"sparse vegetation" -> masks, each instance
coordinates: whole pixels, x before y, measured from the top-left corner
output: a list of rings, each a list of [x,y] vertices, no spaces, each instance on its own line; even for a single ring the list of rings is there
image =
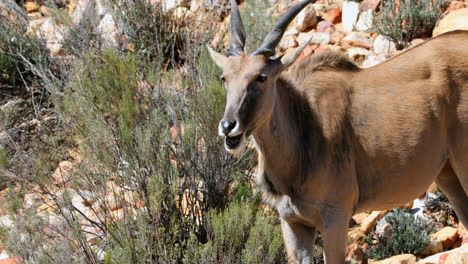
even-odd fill
[[[52,89],[46,91],[50,103],[47,108],[57,121],[52,123],[41,123],[48,129],[39,143],[45,147],[30,157],[32,166],[28,176],[16,175],[8,180],[9,211],[15,213],[12,223],[2,234],[5,248],[12,254],[32,263],[210,263],[228,260],[234,263],[285,263],[285,252],[277,215],[265,214],[258,196],[253,194],[249,183],[254,161],[252,149],[237,157],[225,153],[216,129],[224,104],[224,89],[217,78],[219,71],[207,56],[203,43],[212,37],[210,24],[202,24],[195,35],[182,20],[172,19],[172,13],[163,13],[160,7],[143,0],[130,3],[126,1],[110,1],[111,5],[129,39],[126,47],[105,48],[98,34],[94,34],[92,21],[82,21],[81,28],[71,23],[69,17],[58,9],[52,9],[52,15],[56,23],[68,29],[62,51],[75,59],[57,62],[59,70],[48,75],[34,74],[34,79]],[[39,73],[51,66],[52,57],[47,54],[48,64],[35,60],[29,60]],[[8,151],[18,156],[14,149],[0,149],[0,166],[4,167]],[[18,51],[11,50],[11,63],[23,63]],[[73,161],[73,168],[59,167],[56,171],[59,161]],[[5,126],[10,127],[13,116],[9,115]],[[118,8],[131,5],[125,12]],[[184,75],[179,69],[183,61]],[[51,75],[57,80],[49,83]],[[30,86],[34,82],[21,82]]]
[[[447,4],[447,0],[415,0],[384,0],[381,5],[380,11],[375,17],[374,23],[376,32],[387,37],[395,43],[396,47],[400,50],[408,46],[409,43],[415,38],[420,37],[423,35],[430,36],[431,32],[437,21],[442,14],[442,11]]]
[[[432,225],[425,219],[411,215],[410,213],[400,209],[394,209],[393,211],[385,216],[385,221],[391,225],[387,233],[381,234],[376,234],[375,228],[365,239],[369,246],[367,253],[367,257],[379,260],[401,254],[416,254],[426,248],[429,243],[430,239],[429,235],[432,231]]]

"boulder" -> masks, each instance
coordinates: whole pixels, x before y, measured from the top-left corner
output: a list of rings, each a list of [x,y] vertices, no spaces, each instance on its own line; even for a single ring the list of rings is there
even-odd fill
[[[361,226],[361,230],[364,234],[368,234],[376,225],[379,220],[385,215],[386,211],[374,211],[362,222]]]
[[[399,255],[395,256],[379,261],[373,262],[373,264],[416,264],[417,262],[417,260],[415,256],[411,254],[402,254],[404,255]]]
[[[296,27],[298,31],[303,31],[310,27],[316,26],[317,22],[317,18],[313,5],[309,5],[305,8],[296,16],[295,21]]]
[[[308,33],[300,33],[298,36],[297,41],[299,45],[301,45],[308,41],[310,38],[310,43],[313,44],[328,44],[330,41],[330,35],[326,33],[314,32],[310,32]]]
[[[328,10],[328,9],[326,5],[321,3],[315,3],[311,5],[314,7],[314,8],[316,15],[323,18],[326,13]],[[340,15],[341,17],[341,12]]]
[[[359,18],[355,26],[357,30],[364,32],[368,32],[372,30],[373,28],[373,18],[374,20],[373,13],[374,11],[371,9],[366,10],[368,11],[363,11],[359,16]]]
[[[367,57],[370,53],[370,51],[364,48],[360,47],[352,47],[348,49],[347,48],[347,52],[348,56],[355,60],[362,57]]]
[[[352,215],[352,219],[356,222],[356,224],[360,225],[369,215],[368,213],[359,213],[353,216]]]
[[[28,0],[24,5],[25,8],[28,13],[35,12],[37,12],[39,10],[40,6],[34,1]]]
[[[290,48],[293,48],[298,46],[298,44],[294,35],[289,35],[291,36],[286,36],[282,38],[278,45],[278,48],[282,51],[284,51]]]
[[[63,42],[64,40],[63,29],[55,24],[52,18],[48,17],[44,22],[39,29],[38,33],[41,37],[45,39],[46,43],[46,46],[52,55],[57,55],[61,54],[63,50],[62,49]]]
[[[99,23],[97,28],[99,33],[100,33],[105,45],[109,47],[117,47],[118,43],[118,36],[119,36],[117,24],[113,17],[110,13],[106,13],[102,18]]]
[[[465,3],[462,1],[451,1],[449,5],[445,11],[447,13],[449,13],[456,10],[461,9],[465,7]]]
[[[378,11],[381,0],[365,0],[361,2],[361,6],[360,7],[361,11],[371,10],[376,11]]]
[[[444,249],[448,249],[449,248],[455,243],[459,236],[458,231],[458,230],[452,227],[448,226],[441,229],[437,232],[435,234],[431,235],[431,237],[442,242]]]
[[[368,68],[379,64],[386,60],[385,58],[375,55],[369,55],[363,63],[362,67],[364,68]]]
[[[366,258],[362,252],[358,244],[359,243],[354,243],[349,246],[348,246],[346,255],[345,262],[349,264],[360,264],[367,263],[367,259]]]
[[[342,10],[338,8],[330,10],[328,12],[324,14],[323,19],[332,23],[332,24],[336,24],[341,23],[342,19],[341,20]]]
[[[18,264],[23,262],[18,258],[20,257],[15,257],[11,258],[7,257],[8,258],[0,258],[0,264]]]
[[[360,6],[358,2],[350,2],[347,1],[343,2],[342,20],[343,26],[345,31],[351,31],[353,30],[357,20],[359,13]]]
[[[448,255],[447,256],[444,263],[445,264],[467,264],[468,262],[468,253],[453,253]]]
[[[450,31],[459,30],[468,30],[468,8],[462,8],[464,9],[459,9],[454,11],[450,13],[439,21],[433,31],[433,37],[437,36]]]
[[[431,238],[431,239],[428,246],[422,251],[419,254],[423,256],[428,256],[433,255],[439,253],[443,251],[443,245],[441,241],[436,239]]]
[[[389,55],[396,51],[396,47],[394,43],[383,35],[379,35],[374,41],[373,45],[374,51],[377,54]]]
[[[373,41],[372,38],[366,36],[360,33],[356,32],[352,32],[342,39],[344,48],[348,46],[362,47],[367,49],[371,49],[373,45]]]
[[[333,24],[331,22],[324,20],[322,21],[320,21],[317,25],[317,32],[325,32],[330,33],[334,31],[335,30]]]
[[[340,31],[334,31],[330,36],[330,42],[333,44],[337,44],[341,43],[343,39],[346,35],[344,32]]]

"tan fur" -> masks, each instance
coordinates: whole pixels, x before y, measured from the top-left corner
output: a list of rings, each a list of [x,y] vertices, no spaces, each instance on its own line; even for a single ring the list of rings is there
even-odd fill
[[[280,214],[288,255],[292,263],[310,263],[315,228],[319,229],[324,239],[324,253],[327,264],[344,264],[348,222],[352,215],[359,212],[394,208],[419,196],[434,180],[447,195],[464,225],[468,225],[468,31],[457,31],[439,36],[372,68],[360,70],[343,55],[330,52],[308,58],[286,71],[279,61],[245,55],[232,58],[222,66],[228,94],[224,119],[233,117],[241,123],[244,136],[253,136],[260,158],[257,180],[264,190],[266,199]],[[265,82],[254,81],[262,73],[269,77]]]

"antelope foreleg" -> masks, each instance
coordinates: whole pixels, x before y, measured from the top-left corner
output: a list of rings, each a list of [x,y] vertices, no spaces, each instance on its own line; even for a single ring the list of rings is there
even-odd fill
[[[337,217],[330,219],[325,219],[326,224],[321,231],[324,242],[324,256],[325,264],[345,264],[345,255],[347,239],[347,235],[348,223],[349,221],[347,217]]]
[[[288,263],[293,263],[308,264],[312,263],[313,250],[315,238],[315,228],[306,226],[301,224],[292,222],[288,222],[281,217],[281,224],[282,230],[287,252],[288,258]]]

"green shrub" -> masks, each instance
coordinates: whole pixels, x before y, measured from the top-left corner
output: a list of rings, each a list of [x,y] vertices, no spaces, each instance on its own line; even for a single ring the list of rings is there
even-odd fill
[[[432,230],[432,226],[428,221],[423,218],[414,216],[404,210],[396,209],[385,216],[386,222],[390,224],[389,235],[384,234],[376,235],[375,229],[366,237],[366,241],[369,245],[367,256],[378,260],[401,254],[416,254],[426,248],[430,241],[429,235]]]
[[[286,263],[286,258],[282,236],[277,216],[273,215],[268,216],[263,213],[260,204],[258,197],[250,201],[239,202],[233,202],[223,211],[218,213],[214,209],[208,213],[206,226],[208,235],[208,241],[204,244],[197,244],[187,247],[186,257],[183,263]]]
[[[217,135],[217,126],[223,112],[225,96],[222,84],[218,81],[219,69],[213,64],[203,45],[211,36],[210,23],[204,24],[206,28],[195,33],[187,28],[175,34],[167,30],[184,28],[180,21],[164,20],[169,17],[147,1],[111,1],[111,7],[132,7],[128,9],[114,10],[133,48],[103,50],[91,24],[81,27],[69,24],[69,17],[62,13],[52,13],[53,17],[71,30],[65,37],[64,54],[74,56],[66,65],[66,71],[44,75],[52,94],[51,108],[57,114],[58,124],[50,133],[44,133],[42,140],[49,149],[37,148],[41,152],[32,156],[34,167],[26,169],[28,176],[18,176],[12,183],[9,210],[15,214],[12,225],[5,229],[6,250],[29,263],[210,263],[226,260],[255,263],[284,262],[284,250],[276,215],[265,215],[259,201],[252,193],[250,182],[254,160],[250,149],[235,157],[225,152],[222,139]],[[79,150],[72,173],[51,177],[59,161],[73,159],[60,147],[71,140]],[[31,193],[41,201],[26,202]],[[41,69],[52,70],[52,64],[42,64]],[[39,208],[45,201],[52,209]],[[11,164],[23,164],[15,159]]]
[[[155,2],[147,0],[137,0],[133,1],[117,0],[110,0],[108,2],[114,13],[115,17],[119,18],[119,23],[123,31],[128,38],[129,45],[139,59],[147,64],[172,66],[183,61],[184,49],[186,48],[183,34],[185,23],[177,20],[172,10],[165,13],[160,2]]]
[[[407,47],[410,41],[425,34],[429,36],[437,21],[441,15],[444,8],[447,3],[447,0],[398,0],[386,0],[382,2],[380,13],[375,16],[374,23],[376,32],[385,36],[394,42],[398,50]]]

